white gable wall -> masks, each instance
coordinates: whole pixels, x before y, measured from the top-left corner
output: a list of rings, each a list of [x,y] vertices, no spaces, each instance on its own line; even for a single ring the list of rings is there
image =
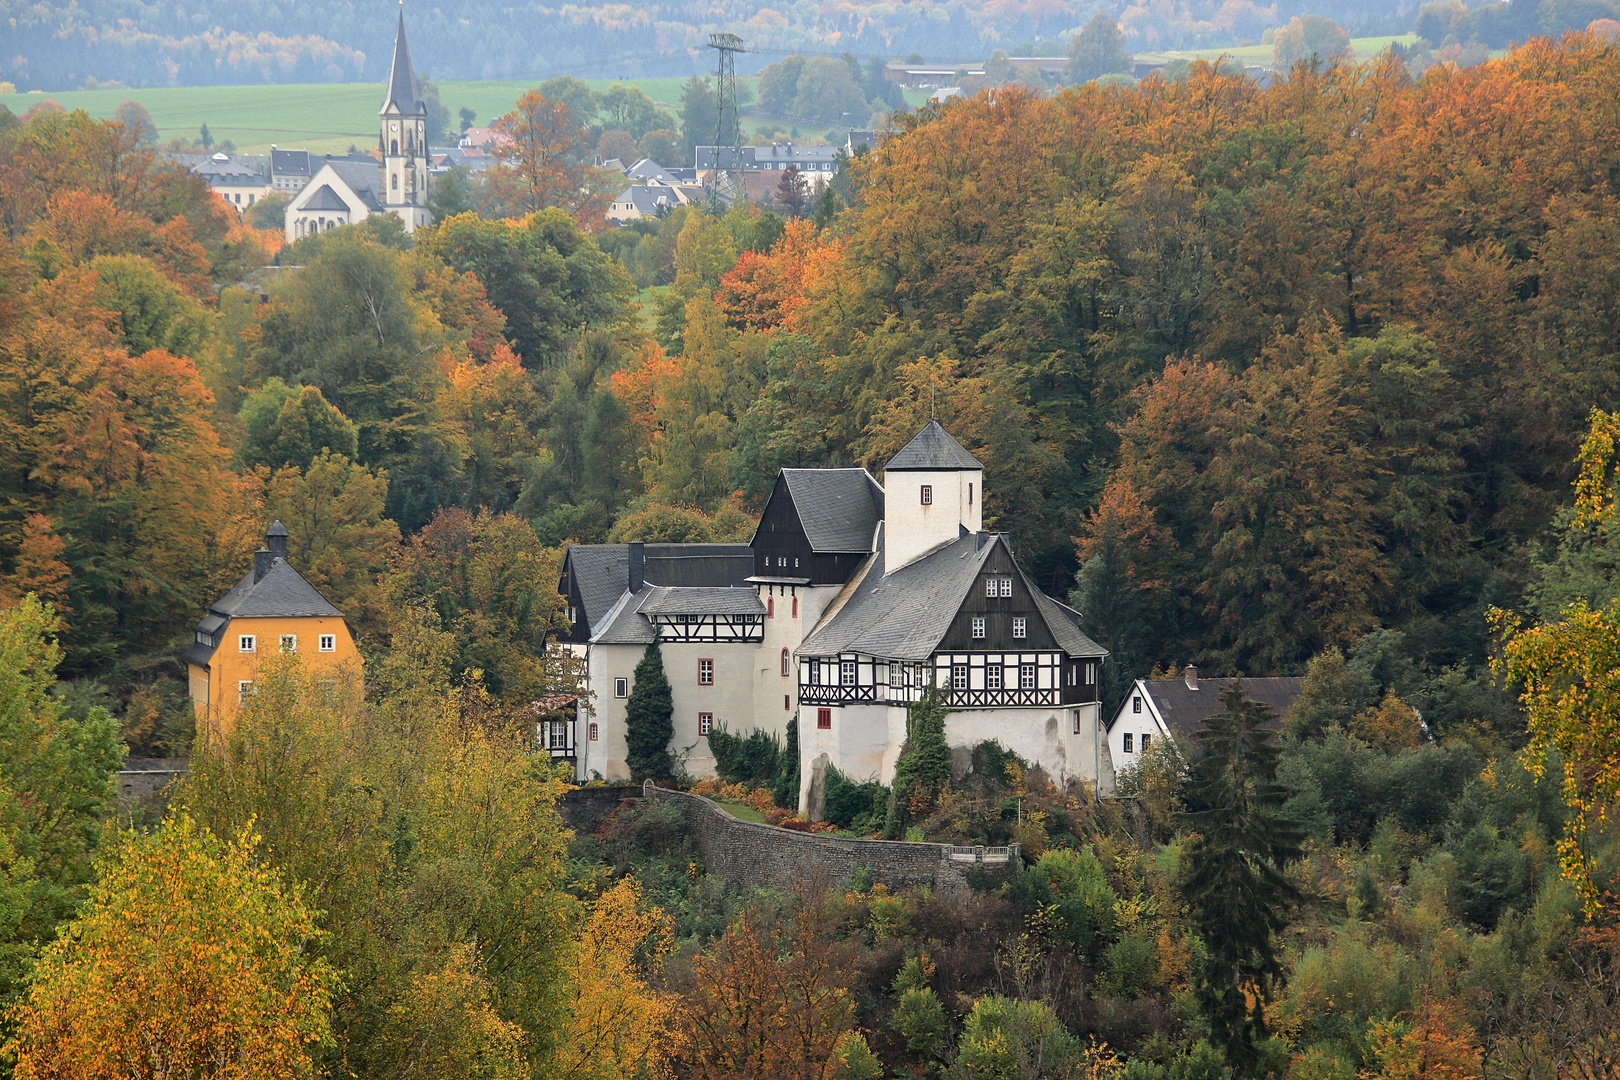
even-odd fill
[[[884,476],[886,573],[891,573],[943,545],[957,539],[963,527],[974,533],[983,531],[982,499],[983,495],[983,474],[981,470],[923,471],[888,472]],[[922,488],[929,487],[930,503],[922,502]]]
[[[1142,680],[1137,680],[1116,714],[1107,734],[1107,750],[1115,770],[1120,773],[1135,766],[1141,758],[1143,734],[1155,741],[1171,737],[1169,729],[1160,716],[1155,702]],[[1128,733],[1131,737],[1131,748],[1128,753],[1124,748],[1125,737]]]

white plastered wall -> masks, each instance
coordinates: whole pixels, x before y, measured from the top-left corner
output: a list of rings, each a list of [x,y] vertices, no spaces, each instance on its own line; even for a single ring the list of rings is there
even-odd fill
[[[1117,775],[1135,767],[1141,756],[1141,736],[1146,733],[1156,740],[1170,737],[1170,732],[1160,716],[1151,696],[1139,680],[1124,700],[1107,733],[1107,750]],[[1124,751],[1124,737],[1128,732],[1132,737],[1131,752]],[[1141,701],[1140,712],[1134,711],[1134,702]]]
[[[962,527],[973,533],[982,531],[983,474],[981,470],[953,471],[897,471],[885,474],[885,570],[890,573],[929,552],[958,538]],[[921,503],[921,487],[932,487],[932,503]]]

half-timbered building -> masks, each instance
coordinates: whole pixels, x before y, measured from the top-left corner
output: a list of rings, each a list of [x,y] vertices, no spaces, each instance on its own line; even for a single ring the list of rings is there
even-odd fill
[[[580,698],[580,777],[626,778],[624,711],[638,661],[652,640],[659,639],[675,705],[673,753],[694,776],[713,772],[706,736],[717,724],[738,735],[756,729],[784,735],[788,720],[798,717],[802,806],[829,764],[853,778],[889,781],[905,737],[906,709],[931,686],[939,687],[950,710],[945,733],[965,769],[973,745],[993,739],[1061,778],[1097,779],[1104,754],[1098,714],[1099,667],[1106,653],[1081,631],[1077,613],[1042,593],[1020,570],[1007,537],[982,529],[983,466],[933,420],[886,465],[882,486],[864,469],[786,469],[778,476],[751,545],[576,545],[566,553],[560,589],[567,597],[574,641],[585,650],[588,693]]]

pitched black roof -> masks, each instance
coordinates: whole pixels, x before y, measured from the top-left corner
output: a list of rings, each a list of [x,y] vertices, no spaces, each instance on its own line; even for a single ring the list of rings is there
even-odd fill
[[[643,580],[647,585],[670,587],[716,588],[746,585],[754,567],[752,547],[742,544],[645,544]],[[598,545],[571,545],[566,552],[565,571],[573,575],[584,609],[586,627],[594,634],[605,626],[603,619],[625,594],[628,587],[629,544],[602,544]]]
[[[283,558],[275,557],[262,577],[255,581],[255,570],[250,569],[236,585],[214,604],[196,626],[196,632],[215,641],[213,646],[196,640],[186,651],[183,659],[199,666],[207,666],[226,628],[233,619],[279,617],[343,617],[343,613],[328,601]],[[281,534],[267,533],[267,536],[285,535],[285,529]]]
[[[966,535],[891,573],[885,573],[883,544],[828,609],[829,613],[799,649],[801,655],[828,656],[851,652],[902,660],[924,660],[933,654],[976,582],[981,569],[997,545],[1005,545],[1003,536],[979,533]],[[1080,631],[1075,613],[1051,600],[1030,584],[1041,614],[1059,645],[1071,655],[1103,657],[1107,652]]]
[[[782,469],[782,475],[811,548],[818,553],[866,553],[872,551],[877,524],[884,515],[884,492],[864,468],[838,469]]]
[[[1221,694],[1234,678],[1198,678],[1196,691],[1189,687],[1184,677],[1156,680],[1140,680],[1139,684],[1150,695],[1154,707],[1174,736],[1184,742],[1193,738],[1205,718],[1224,711]],[[1298,677],[1270,677],[1266,678],[1245,678],[1241,680],[1246,699],[1269,705],[1276,714],[1276,722],[1268,726],[1275,728],[1288,714],[1301,691],[1303,680]]]
[[[389,83],[385,100],[379,111],[379,116],[393,112],[404,115],[425,115],[425,108],[418,97],[418,85],[411,62],[401,9],[399,17]]]
[[[885,467],[885,471],[939,471],[982,470],[984,466],[935,420],[931,420],[913,439],[894,456]]]

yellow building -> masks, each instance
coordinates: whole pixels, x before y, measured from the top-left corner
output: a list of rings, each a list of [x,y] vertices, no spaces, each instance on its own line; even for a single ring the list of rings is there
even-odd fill
[[[287,552],[288,532],[278,520],[267,529],[264,547],[255,553],[253,568],[223,597],[213,605],[195,629],[195,641],[186,652],[190,686],[200,730],[206,726],[223,735],[243,700],[250,695],[263,662],[280,653],[297,653],[307,670],[359,672],[359,657],[354,638],[341,611],[331,604],[290,565]]]

